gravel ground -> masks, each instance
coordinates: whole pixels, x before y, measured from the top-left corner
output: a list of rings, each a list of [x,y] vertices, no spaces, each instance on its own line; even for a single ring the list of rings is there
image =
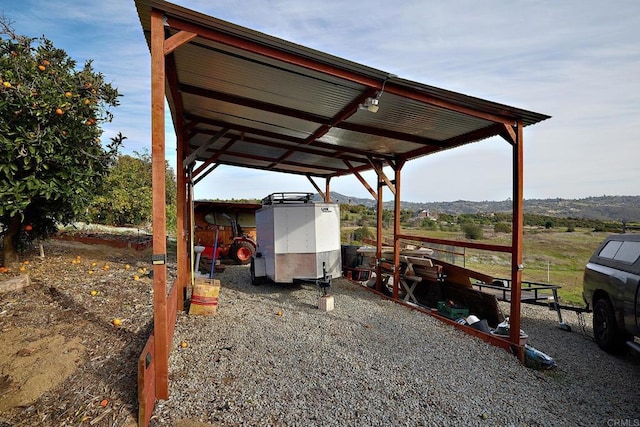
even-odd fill
[[[529,344],[552,357],[558,365],[554,370],[537,371],[526,367],[506,351],[490,345],[435,318],[384,299],[361,286],[342,279],[334,280],[331,292],[335,298],[335,310],[326,313],[317,308],[320,291],[312,284],[286,286],[270,284],[251,286],[248,267],[233,266],[217,276],[222,284],[218,313],[215,317],[191,316],[179,313],[170,360],[170,399],[157,402],[151,426],[310,426],[453,425],[512,426],[565,425],[640,425],[640,407],[636,404],[640,389],[640,357],[633,352],[618,358],[600,351],[590,337],[591,316],[584,316],[587,327],[582,329],[575,313],[564,311],[563,316],[574,332],[560,331],[556,312],[542,307],[522,305],[522,328],[529,336]],[[186,348],[179,347],[182,340],[188,344]]]

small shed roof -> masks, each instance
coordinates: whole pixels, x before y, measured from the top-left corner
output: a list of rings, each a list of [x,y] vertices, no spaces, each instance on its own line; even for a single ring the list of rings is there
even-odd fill
[[[145,37],[150,43],[150,17],[152,8],[161,10],[165,17],[167,38],[176,36],[176,46],[188,37],[188,42],[168,54],[166,74],[168,103],[176,129],[183,129],[187,148],[183,166],[199,161],[211,164],[223,164],[327,178],[341,176],[370,169],[379,161],[389,164],[406,161],[501,134],[521,120],[524,127],[545,120],[548,116],[419,83],[236,25],[160,0],[135,0]],[[368,99],[378,101],[378,110],[365,108]]]

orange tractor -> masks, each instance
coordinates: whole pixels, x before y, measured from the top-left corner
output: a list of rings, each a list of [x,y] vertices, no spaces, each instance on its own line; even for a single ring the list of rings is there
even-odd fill
[[[227,258],[239,264],[249,264],[256,251],[255,211],[262,206],[258,204],[242,204],[219,202],[196,202],[194,209],[195,224],[194,231],[194,244],[205,247],[201,257],[202,262],[210,263],[213,258],[214,248],[216,249],[216,259]]]

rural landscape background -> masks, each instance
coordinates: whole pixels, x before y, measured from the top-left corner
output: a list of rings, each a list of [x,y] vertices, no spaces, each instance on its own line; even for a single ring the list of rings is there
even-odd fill
[[[631,232],[640,232],[640,196],[601,196],[582,199],[533,199],[524,201],[524,263],[523,280],[532,282],[547,283],[561,286],[558,293],[562,304],[584,306],[582,298],[582,276],[584,268],[593,252],[607,235],[614,233]],[[508,245],[511,240],[511,200],[501,201],[463,201],[428,203],[402,202],[401,224],[403,229],[415,235],[454,240],[473,240],[486,243]],[[363,199],[332,193],[330,199],[341,204],[342,242],[359,244],[364,239],[372,238],[375,225],[375,203],[373,199]],[[503,278],[510,278],[510,255],[471,249],[467,250],[454,261],[472,269]],[[387,225],[383,234],[390,240],[391,234],[392,203],[384,203],[383,224]]]

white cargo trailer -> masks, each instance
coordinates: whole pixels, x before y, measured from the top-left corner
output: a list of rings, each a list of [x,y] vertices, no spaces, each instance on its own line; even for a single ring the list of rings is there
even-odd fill
[[[339,277],[341,272],[340,215],[338,204],[312,201],[312,193],[274,193],[262,200],[262,208],[256,211],[256,231],[258,248],[251,265],[251,282],[256,285],[268,279],[277,283],[291,283],[295,281],[313,281],[326,288],[330,283],[331,277]]]

